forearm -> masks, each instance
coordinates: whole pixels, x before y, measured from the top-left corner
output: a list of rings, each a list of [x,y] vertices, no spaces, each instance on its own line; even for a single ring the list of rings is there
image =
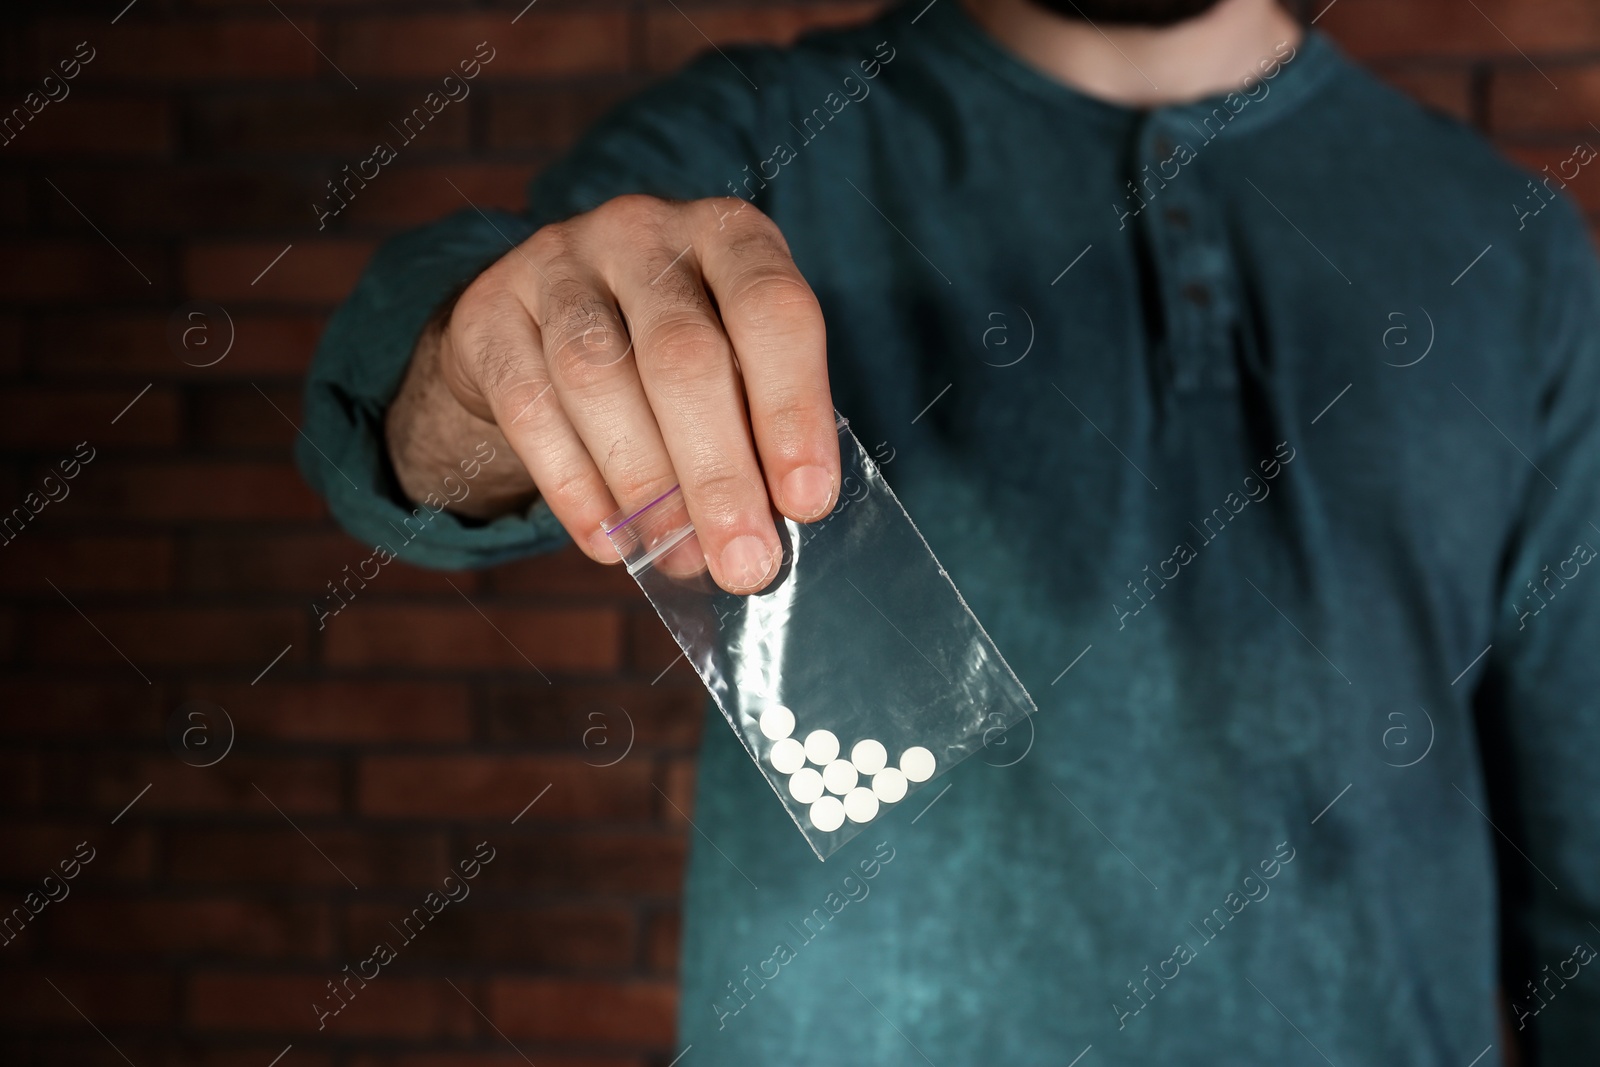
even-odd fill
[[[484,465],[473,484],[472,492],[458,502],[449,504],[447,509],[466,518],[487,519],[526,508],[538,495],[532,479],[496,425],[469,412],[455,397],[440,371],[439,360],[444,316],[435,316],[422,331],[400,388],[385,416],[385,442],[402,491],[414,504],[438,492],[446,476],[459,475],[461,462],[473,456],[480,443],[487,441],[501,461]]]

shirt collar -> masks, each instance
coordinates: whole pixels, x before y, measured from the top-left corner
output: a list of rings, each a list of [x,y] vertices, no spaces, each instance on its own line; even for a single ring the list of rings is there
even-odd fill
[[[1220,93],[1187,103],[1145,108],[1117,104],[1085,93],[1042,72],[1008,50],[966,12],[958,0],[937,0],[928,8],[920,0],[913,0],[901,8],[901,15],[916,24],[911,33],[922,29],[992,74],[1049,105],[1112,125],[1127,126],[1144,118],[1165,120],[1177,128],[1186,123],[1200,124],[1220,108],[1230,116],[1228,125],[1241,128],[1259,127],[1278,120],[1312,96],[1334,70],[1347,63],[1335,45],[1316,27],[1308,28],[1289,59],[1280,63],[1272,77],[1262,79],[1265,90],[1252,86],[1250,98],[1241,92]]]

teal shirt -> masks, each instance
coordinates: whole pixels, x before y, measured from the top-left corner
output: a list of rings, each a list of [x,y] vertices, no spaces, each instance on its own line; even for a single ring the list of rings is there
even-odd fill
[[[1600,479],[1600,274],[1556,172],[1531,180],[1456,122],[1423,111],[1351,64],[1319,34],[1269,57],[1250,92],[1142,112],[1090,99],[1035,72],[984,35],[954,2],[900,7],[865,27],[810,36],[792,49],[725,49],[621,107],[533,184],[525,214],[465,212],[387,243],[325,335],[308,386],[302,469],[355,537],[388,543],[407,512],[384,456],[380,426],[422,321],[441,298],[537,228],[631,191],[685,199],[739,192],[778,221],[825,311],[835,400],[1040,708],[1035,718],[947,775],[948,791],[882,819],[824,864],[816,860],[726,725],[708,708],[686,897],[679,1037],[687,1065],[1049,1065],[1311,1064],[1465,1066],[1500,1039],[1495,995],[1502,982],[1534,1065],[1594,1063],[1600,1041],[1600,808]],[[439,514],[399,554],[427,567],[482,567],[566,542],[545,507],[479,525]]]

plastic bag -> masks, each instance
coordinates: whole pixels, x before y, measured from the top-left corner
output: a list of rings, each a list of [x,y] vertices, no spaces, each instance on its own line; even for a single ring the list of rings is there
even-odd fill
[[[681,494],[677,487],[632,514],[617,513],[603,525],[607,535],[811,847],[824,860],[875,818],[881,818],[1037,707],[966,604],[843,417],[837,423],[842,464],[841,496],[829,516],[807,525],[775,516],[784,554],[778,575],[763,592],[745,597],[724,592],[712,581]]]

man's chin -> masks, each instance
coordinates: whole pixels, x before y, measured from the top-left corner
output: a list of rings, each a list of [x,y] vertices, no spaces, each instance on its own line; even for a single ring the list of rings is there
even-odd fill
[[[1097,24],[1162,27],[1169,26],[1198,16],[1213,8],[1221,0],[1029,0],[1035,5],[1060,15]]]

